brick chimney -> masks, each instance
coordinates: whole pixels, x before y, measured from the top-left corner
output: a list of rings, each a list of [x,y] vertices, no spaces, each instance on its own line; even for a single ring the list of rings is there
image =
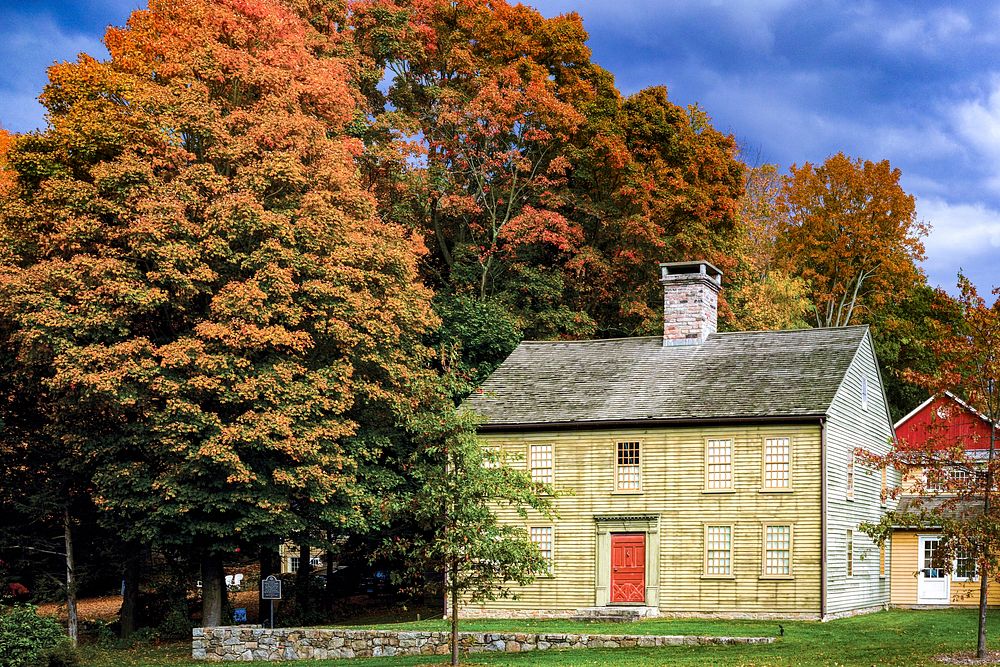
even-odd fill
[[[664,290],[664,345],[700,344],[717,329],[718,294],[721,288],[722,271],[706,261],[660,263],[661,282]]]

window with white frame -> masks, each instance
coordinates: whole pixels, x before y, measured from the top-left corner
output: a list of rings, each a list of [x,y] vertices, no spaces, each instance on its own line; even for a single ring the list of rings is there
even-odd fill
[[[846,496],[848,500],[854,500],[854,494],[855,473],[856,461],[856,452],[852,450],[850,454],[847,470],[847,487]]]
[[[976,578],[977,574],[977,563],[973,553],[967,549],[958,549],[955,554],[955,562],[953,570],[953,579],[959,581],[970,581]]]
[[[533,482],[545,484],[549,484],[553,483],[553,446],[550,444],[544,444],[534,445],[529,445],[529,463],[530,477]]]
[[[764,525],[764,555],[763,576],[789,576],[791,572],[791,545],[792,533],[790,525]]]
[[[705,481],[706,489],[712,490],[731,489],[733,485],[732,460],[733,452],[733,441],[729,439],[709,439],[706,444],[705,463],[706,474]]]
[[[867,410],[869,402],[869,393],[868,380],[867,376],[862,376],[861,381],[861,388],[860,392],[861,406],[863,410]]]
[[[847,528],[846,535],[846,573],[849,578],[854,575],[854,568],[853,564],[854,558],[854,553],[853,530]]]
[[[705,526],[705,575],[710,576],[732,576],[732,527],[727,525]]]
[[[766,438],[764,444],[764,489],[773,489],[790,488],[790,438]]]
[[[553,529],[550,525],[543,527],[529,527],[529,536],[531,541],[539,550],[543,558],[549,563],[550,567],[553,559],[553,548],[554,544],[553,535]]]
[[[290,571],[294,573],[298,572],[300,564],[300,558],[294,556],[290,558]]]
[[[483,447],[483,468],[497,468],[501,467],[501,450],[499,445],[487,445]]]
[[[616,448],[616,489],[620,491],[626,491],[641,490],[640,442],[635,441],[618,442]]]

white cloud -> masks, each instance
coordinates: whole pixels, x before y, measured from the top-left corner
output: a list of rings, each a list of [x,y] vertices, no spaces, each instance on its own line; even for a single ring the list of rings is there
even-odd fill
[[[933,228],[925,242],[928,258],[924,264],[931,282],[949,288],[954,286],[957,269],[961,268],[984,290],[1000,283],[1000,211],[981,203],[952,203],[940,198],[930,197],[917,200],[917,209],[919,218],[931,224]]]

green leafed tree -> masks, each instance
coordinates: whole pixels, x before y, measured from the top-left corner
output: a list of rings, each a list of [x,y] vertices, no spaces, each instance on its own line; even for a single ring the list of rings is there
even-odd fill
[[[15,176],[0,210],[0,305],[5,355],[21,372],[17,386],[7,383],[6,393],[30,395],[36,429],[93,464],[93,496],[109,521],[133,540],[201,556],[205,625],[222,620],[222,559],[237,548],[276,541],[314,527],[346,532],[370,528],[380,494],[367,482],[392,483],[379,474],[380,461],[395,444],[390,430],[428,364],[422,338],[436,321],[415,269],[423,246],[401,228],[376,217],[374,199],[360,187],[354,159],[362,147],[348,132],[359,111],[353,64],[337,26],[345,21],[343,3],[265,2],[226,0],[155,0],[105,37],[111,58],[103,63],[87,56],[51,67],[42,100],[48,110],[49,127],[39,133],[16,138],[4,161]]]
[[[487,448],[477,434],[477,424],[472,414],[446,407],[420,413],[413,417],[410,426],[417,447],[410,468],[413,492],[400,499],[399,514],[413,526],[413,533],[389,542],[387,550],[406,556],[412,580],[420,580],[430,569],[444,572],[444,587],[451,624],[452,665],[459,662],[459,622],[462,604],[513,596],[515,586],[527,584],[548,570],[551,565],[531,541],[525,527],[501,520],[498,512],[512,512],[523,519],[530,517],[552,517],[552,488],[532,482],[526,473],[506,465],[500,453]],[[433,589],[441,590],[432,580],[426,583]]]

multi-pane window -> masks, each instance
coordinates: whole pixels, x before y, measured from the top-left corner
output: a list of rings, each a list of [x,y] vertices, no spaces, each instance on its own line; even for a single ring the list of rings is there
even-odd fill
[[[532,481],[538,483],[549,484],[553,483],[553,448],[551,444],[534,445],[534,444],[529,446],[529,462],[530,476]]]
[[[553,557],[553,528],[550,526],[546,527],[529,527],[529,536],[532,543],[536,545],[542,555],[551,565]]]
[[[501,467],[501,451],[499,445],[488,445],[483,447],[483,468],[497,468]]]
[[[299,570],[300,562],[300,557],[290,557],[290,571],[295,573]]]
[[[706,552],[705,559],[705,574],[711,576],[730,576],[732,572],[732,526],[706,526],[705,533]]]
[[[764,488],[771,489],[790,488],[790,438],[766,438],[764,445]]]
[[[732,463],[733,449],[732,439],[708,439],[706,449],[706,489],[731,489],[733,485]]]
[[[861,404],[863,411],[868,409],[869,390],[868,385],[868,380],[867,376],[862,376],[861,381],[861,390],[860,392]]]
[[[763,572],[764,576],[787,576],[791,574],[791,525],[766,525],[764,539],[764,561]]]
[[[855,468],[856,462],[856,454],[852,450],[847,468],[847,499],[854,499],[854,494]]]
[[[618,442],[616,454],[616,490],[641,490],[640,442]]]
[[[846,532],[846,568],[847,576],[853,576],[854,547],[853,540],[853,530],[849,529]]]
[[[954,572],[954,578],[960,580],[972,580],[976,578],[977,574],[977,563],[975,558],[971,551],[964,549],[960,549],[956,552]]]

